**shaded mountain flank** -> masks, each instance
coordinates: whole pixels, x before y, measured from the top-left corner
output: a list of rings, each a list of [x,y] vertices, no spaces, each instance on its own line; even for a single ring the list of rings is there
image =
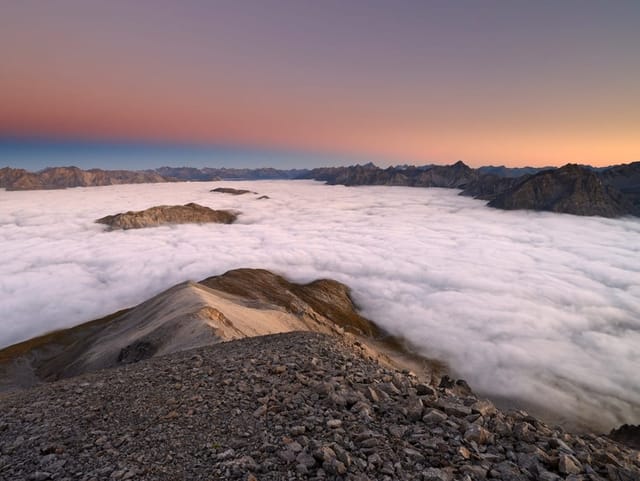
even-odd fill
[[[628,215],[640,215],[640,162],[600,169],[571,164],[555,169],[539,170],[534,168],[508,169],[503,167],[472,169],[459,160],[454,165],[411,167],[405,166],[382,169],[372,164],[314,169],[304,177],[326,182],[331,185],[376,185],[454,188],[462,190],[459,194],[489,201],[488,206],[507,210],[522,209],[558,212],[587,216],[618,217]]]
[[[179,284],[132,308],[68,329],[53,332],[0,350],[0,391],[24,387],[142,360],[148,358],[241,338],[293,331],[310,331],[343,336],[347,332],[359,337],[363,343],[369,342],[373,351],[393,362],[386,352],[396,345],[384,341],[385,336],[374,324],[359,315],[351,299],[348,287],[336,281],[325,279],[305,284],[295,284],[269,271],[256,269],[238,269],[198,282],[187,282]],[[412,363],[411,357],[398,355],[395,362]]]
[[[602,176],[590,169],[573,164],[568,164],[561,168],[541,172],[527,178],[499,194],[489,202],[489,206],[508,210],[519,209],[526,209],[557,212],[587,216],[618,217],[626,215],[639,215],[638,210],[629,196],[625,195],[619,190],[603,181]]]
[[[95,221],[96,223],[105,224],[112,230],[121,229],[125,230],[152,227],[170,224],[201,223],[216,223],[229,224],[234,222],[237,218],[237,214],[233,212],[225,210],[216,210],[194,203],[189,203],[182,206],[157,206],[146,209],[142,211],[132,211],[106,216]]]
[[[154,183],[168,182],[168,179],[155,172],[143,171],[111,170],[103,170],[99,169],[83,170],[77,167],[58,167],[48,168],[38,172],[30,172],[26,170],[6,167],[0,170],[0,187],[9,190],[29,190],[60,189],[76,187],[103,186],[121,184]]]

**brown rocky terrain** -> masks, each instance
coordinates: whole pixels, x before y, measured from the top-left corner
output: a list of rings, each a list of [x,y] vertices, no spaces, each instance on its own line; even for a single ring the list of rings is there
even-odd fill
[[[76,167],[60,167],[48,168],[38,172],[30,172],[23,169],[15,169],[7,167],[0,169],[0,187],[9,190],[25,190],[58,189],[74,187],[102,186],[120,184],[151,183],[167,182],[168,179],[154,172],[145,171],[103,170],[99,169],[83,170]]]
[[[236,479],[245,481],[316,480],[382,481],[407,480],[442,481],[502,480],[507,481],[637,481],[640,477],[640,453],[602,436],[570,434],[520,411],[502,411],[451,381],[431,386],[409,373],[382,366],[352,339],[317,333],[299,332],[243,339],[170,354],[0,396],[0,480],[167,480]]]
[[[167,224],[204,223],[218,223],[229,224],[234,222],[237,218],[237,214],[233,212],[225,210],[216,210],[194,203],[190,203],[183,206],[157,206],[141,211],[131,211],[108,216],[95,220],[96,223],[104,224],[108,226],[112,229],[134,229],[158,226]]]

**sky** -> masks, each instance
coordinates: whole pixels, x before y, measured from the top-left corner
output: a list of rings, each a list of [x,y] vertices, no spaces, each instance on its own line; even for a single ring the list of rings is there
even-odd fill
[[[575,423],[584,423],[602,433],[622,423],[637,424],[640,417],[640,316],[640,218],[610,219],[528,211],[503,211],[486,207],[483,201],[460,196],[457,190],[378,186],[329,186],[313,181],[240,181],[126,185],[45,191],[1,192],[0,208],[0,347],[57,328],[71,326],[135,305],[182,281],[203,279],[239,267],[267,268],[299,283],[329,277],[349,285],[360,312],[390,332],[409,340],[419,353],[448,363],[455,376],[465,379],[479,395],[524,400]],[[112,214],[164,204],[175,205],[189,203],[241,212],[235,224],[179,225],[111,232],[93,220]],[[235,196],[209,192],[219,185],[247,189],[257,193]]]
[[[64,0],[54,2],[3,0],[0,4],[0,138],[47,139],[71,141],[128,142],[231,147],[239,151],[306,152],[313,160],[300,158],[301,168],[318,162],[339,163],[352,158],[382,159],[382,163],[450,163],[461,159],[470,165],[560,165],[571,162],[605,165],[640,160],[640,27],[640,3],[636,1],[605,2],[588,0],[520,2],[492,1],[396,1],[202,0],[141,0],[136,2]]]

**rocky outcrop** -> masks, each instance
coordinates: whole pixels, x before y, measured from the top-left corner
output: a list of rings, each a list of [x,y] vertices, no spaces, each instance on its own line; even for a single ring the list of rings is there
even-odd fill
[[[136,307],[73,328],[52,333],[0,350],[0,391],[73,376],[96,370],[153,357],[240,338],[298,330],[341,334],[346,331],[364,338],[380,337],[382,333],[369,321],[358,314],[346,286],[333,280],[318,280],[308,284],[296,284],[266,270],[237,269],[220,276],[211,277],[199,283],[187,282],[173,287]]]
[[[561,168],[541,172],[528,178],[495,197],[488,205],[492,207],[509,210],[520,209],[540,210],[586,216],[618,217],[625,215],[637,214],[632,203],[617,190],[604,184],[598,175],[592,170],[585,167],[573,164],[568,164]]]
[[[98,169],[84,170],[74,167],[62,167],[48,168],[38,172],[29,172],[23,169],[7,168],[0,169],[0,186],[10,190],[25,190],[62,189],[72,187],[78,187],[101,186],[121,184],[152,183],[167,182],[166,178],[154,172],[148,172],[116,170],[112,171]]]
[[[0,472],[5,479],[109,479],[164,480],[235,479],[245,481],[276,481],[297,479],[347,481],[386,480],[471,481],[488,479],[508,481],[634,481],[640,479],[640,454],[602,436],[570,434],[520,411],[503,412],[486,400],[423,382],[415,376],[379,365],[355,342],[321,334],[298,332],[244,339],[154,358],[6,395],[0,401]]]
[[[227,194],[237,196],[237,195],[252,194],[257,194],[256,192],[244,189],[227,188],[223,187],[220,187],[213,189],[209,192]]]
[[[131,211],[107,216],[94,221],[97,223],[108,225],[111,229],[134,229],[158,226],[167,224],[204,223],[218,223],[229,224],[234,222],[237,218],[237,214],[233,212],[224,210],[215,210],[192,202],[183,206],[157,206],[141,211]]]

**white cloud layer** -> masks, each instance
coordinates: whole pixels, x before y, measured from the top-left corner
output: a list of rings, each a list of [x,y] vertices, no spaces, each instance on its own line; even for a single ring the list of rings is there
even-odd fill
[[[349,284],[364,314],[393,333],[406,337],[424,354],[444,360],[479,393],[527,401],[571,421],[586,421],[602,430],[624,422],[640,423],[640,221],[636,219],[613,220],[544,213],[499,211],[485,207],[483,202],[458,196],[454,190],[389,187],[360,187],[326,186],[309,181],[266,181],[134,185],[71,189],[62,191],[0,192],[0,347],[53,329],[70,326],[135,304],[185,279],[197,280],[238,267],[268,268],[299,282],[327,276]],[[239,223],[231,225],[188,225],[110,232],[92,221],[105,215],[163,204],[183,204],[189,202],[242,211]],[[215,185],[251,189],[272,198],[258,201],[256,195],[232,196],[208,192]]]

